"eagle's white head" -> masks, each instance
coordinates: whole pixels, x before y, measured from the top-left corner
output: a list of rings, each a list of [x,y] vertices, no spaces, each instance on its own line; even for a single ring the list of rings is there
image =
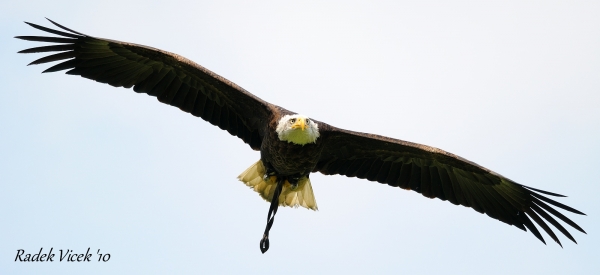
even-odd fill
[[[286,115],[281,118],[277,126],[276,131],[280,140],[290,142],[299,145],[305,145],[311,143],[315,143],[319,136],[320,136],[318,126],[317,124],[306,116],[299,114],[295,114],[293,115]]]

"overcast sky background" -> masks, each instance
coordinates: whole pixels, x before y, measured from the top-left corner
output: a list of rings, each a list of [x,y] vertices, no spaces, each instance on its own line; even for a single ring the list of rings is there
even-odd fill
[[[352,274],[396,273],[420,274],[595,274],[599,271],[600,223],[600,15],[600,1],[581,1],[303,1],[285,5],[280,1],[249,3],[245,1],[58,1],[1,1],[0,6],[0,216],[0,274],[215,274],[219,273]],[[44,16],[85,34],[142,44],[178,53],[233,81],[263,99],[342,128],[379,134],[434,146],[465,157],[525,185],[569,196],[559,201],[584,212],[589,216],[567,215],[587,231],[588,236],[569,228],[579,245],[561,236],[563,249],[545,235],[547,246],[532,235],[466,208],[385,185],[339,176],[311,175],[319,210],[280,208],[271,235],[271,249],[264,255],[258,251],[269,205],[235,177],[260,157],[240,140],[206,122],[142,94],[59,73],[39,74],[50,65],[25,66],[43,54],[16,54],[20,50],[41,45],[11,38],[18,35],[46,35],[26,25],[23,20],[51,27]],[[17,248],[35,254],[41,247],[84,252],[89,246],[94,253],[91,263],[14,263]],[[112,254],[109,262],[97,262],[96,250]]]

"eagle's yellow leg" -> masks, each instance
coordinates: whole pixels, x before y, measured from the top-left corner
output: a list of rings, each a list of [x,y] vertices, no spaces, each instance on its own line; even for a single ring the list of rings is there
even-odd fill
[[[297,186],[295,187],[286,181],[283,186],[281,194],[279,198],[279,206],[285,206],[296,207],[301,206],[309,209],[316,210],[318,209],[309,178],[305,177],[299,180]],[[257,192],[264,200],[271,202],[277,183],[276,176],[270,176],[265,182],[264,177],[266,170],[261,160],[259,160],[238,176],[238,179]]]

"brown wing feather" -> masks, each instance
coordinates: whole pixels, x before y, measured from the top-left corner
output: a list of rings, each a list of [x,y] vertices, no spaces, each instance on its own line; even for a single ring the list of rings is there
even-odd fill
[[[556,194],[531,188],[517,183],[475,163],[455,155],[433,147],[371,134],[348,131],[320,123],[319,126],[324,145],[323,152],[315,170],[327,175],[337,174],[361,178],[416,191],[429,198],[437,198],[468,207],[523,230],[529,229],[538,239],[546,243],[530,218],[560,245],[559,240],[542,218],[554,226],[568,238],[574,242],[575,240],[550,214],[584,233],[586,232],[573,222],[543,202],[543,200],[565,210],[579,214],[583,213],[545,197],[539,193],[554,196],[563,196]]]
[[[50,20],[55,25],[65,31],[56,30],[25,22],[35,28],[61,36],[61,37],[19,36],[15,38],[32,41],[59,43],[56,45],[37,47],[24,50],[19,53],[60,52],[33,61],[30,65],[62,60],[62,62],[49,68],[43,72],[53,72],[68,69],[67,74],[77,75],[117,87],[133,88],[134,91],[154,96],[161,102],[172,105],[201,118],[239,138],[256,150],[260,150],[262,131],[272,113],[274,106],[249,93],[232,82],[197,64],[179,55],[146,46],[89,36],[69,29]]]

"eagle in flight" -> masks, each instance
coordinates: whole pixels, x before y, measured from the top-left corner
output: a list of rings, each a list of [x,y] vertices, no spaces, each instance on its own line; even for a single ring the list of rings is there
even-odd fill
[[[586,231],[555,209],[560,208],[576,214],[585,214],[546,196],[565,197],[560,195],[519,184],[499,174],[466,159],[434,147],[377,135],[344,130],[262,100],[232,82],[184,57],[163,50],[136,44],[95,37],[74,31],[47,19],[62,31],[26,22],[30,26],[57,36],[17,36],[18,39],[52,44],[26,49],[18,53],[58,52],[35,60],[29,65],[63,61],[42,72],[67,70],[66,74],[77,75],[116,87],[132,88],[136,92],[156,97],[159,101],[201,118],[239,138],[254,150],[260,151],[260,159],[237,177],[270,203],[265,232],[260,242],[260,248],[263,253],[269,249],[269,234],[278,206],[303,207],[316,211],[317,205],[311,185],[310,174],[316,172],[328,175],[336,174],[359,178],[417,192],[428,198],[436,198],[467,207],[525,231],[530,230],[540,241],[545,242],[534,223],[541,227],[555,242],[563,246],[547,222],[571,240],[577,242],[556,218],[582,232]]]

